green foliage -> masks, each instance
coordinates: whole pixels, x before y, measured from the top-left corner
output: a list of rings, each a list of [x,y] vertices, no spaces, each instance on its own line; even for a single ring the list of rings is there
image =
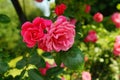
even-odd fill
[[[1,74],[5,73],[8,69],[9,67],[7,63],[0,61],[0,74]]]

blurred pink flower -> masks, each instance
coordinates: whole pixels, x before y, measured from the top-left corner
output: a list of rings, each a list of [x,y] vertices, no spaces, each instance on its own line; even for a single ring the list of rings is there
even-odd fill
[[[75,25],[77,21],[76,19],[72,18],[71,17],[70,22],[71,24]]]
[[[88,72],[84,71],[83,73],[82,71],[82,80],[91,80],[91,74]]]
[[[113,12],[113,16],[112,14],[111,19],[118,29],[119,27],[120,29],[120,13],[119,12],[115,12],[114,14]]]
[[[98,40],[96,32],[97,31],[91,30],[88,32],[88,34],[84,40],[84,42],[94,42],[94,43]]]
[[[46,35],[44,36],[43,40],[39,42],[39,46],[38,47],[44,50],[50,52],[48,51],[53,51],[53,50],[57,52],[59,52],[61,50],[66,51],[70,48],[71,48],[74,42],[75,32],[75,28],[74,30],[75,26],[74,25],[69,23],[66,18],[67,17],[61,16],[60,15],[57,19],[52,25],[50,29]]]
[[[115,40],[115,42],[120,42],[120,36],[117,36]]]
[[[55,12],[57,16],[59,16],[63,14],[66,9],[67,8],[65,4],[59,4],[61,5],[57,5],[55,9]]]
[[[39,68],[40,73],[45,76],[47,71],[47,70],[51,68],[51,66],[47,61],[46,63],[46,67],[44,68]]]
[[[91,6],[87,4],[85,6],[85,12],[88,13],[90,12],[91,8]]]
[[[115,24],[116,28],[120,28],[120,23],[117,23]]]
[[[99,22],[103,21],[103,15],[99,12],[96,13],[96,15],[95,13],[93,17],[94,21]]]
[[[113,52],[115,56],[120,56],[120,36],[117,36],[115,41],[114,46]]]
[[[85,63],[86,62],[88,61],[88,57],[86,55],[84,58]]]
[[[66,80],[63,75],[61,79],[62,80]]]
[[[44,34],[43,30],[46,26],[44,22],[44,19],[39,17],[38,17],[34,19],[32,23],[28,22],[25,22],[22,26],[21,35],[23,36],[23,40],[27,45],[27,46],[31,48],[31,47],[35,46],[36,43],[42,38],[43,38]]]

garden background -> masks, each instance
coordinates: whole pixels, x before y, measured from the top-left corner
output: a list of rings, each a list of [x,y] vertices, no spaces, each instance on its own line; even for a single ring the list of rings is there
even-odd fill
[[[120,35],[120,0],[65,0],[56,0],[54,3],[54,0],[22,0],[18,0],[19,2],[23,12],[26,17],[25,21],[21,22],[19,18],[20,18],[16,12],[15,8],[12,3],[11,0],[0,0],[0,80],[120,80],[120,45],[119,40],[120,42],[120,37],[116,37]],[[23,38],[21,35],[21,28],[22,24],[26,21],[28,21],[32,22],[37,16],[53,20],[53,23],[54,22],[57,16],[54,11],[54,10],[58,4],[59,5],[63,3],[66,5],[66,9],[62,15],[66,16],[68,19],[73,20],[73,22],[75,26],[76,35],[75,36],[74,46],[67,51],[53,52],[47,52],[35,46],[34,48],[28,48],[24,42],[23,43]],[[41,7],[45,9],[41,9],[37,4],[42,5],[41,3],[45,1],[50,2],[47,4],[45,4],[45,6],[49,6],[50,14],[49,16],[49,11],[45,10],[48,8],[44,7]],[[92,17],[98,12],[101,13],[103,17],[98,18],[98,21]],[[92,40],[86,40],[86,36],[90,35],[90,31],[94,31],[92,33]],[[39,69],[45,69],[46,71],[47,64],[51,67],[47,70],[45,74]],[[115,21],[113,17],[114,13],[117,13],[116,19],[118,20],[118,25]],[[84,72],[86,72],[86,76],[84,79]],[[63,62],[64,66],[62,68],[61,65]],[[115,53],[114,51],[116,48],[117,52]],[[87,5],[87,9],[86,11],[86,7]]]

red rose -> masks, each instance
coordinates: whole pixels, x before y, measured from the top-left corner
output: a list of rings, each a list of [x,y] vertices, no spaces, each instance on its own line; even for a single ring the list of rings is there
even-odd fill
[[[47,25],[48,27],[48,24],[46,24],[46,20],[42,18],[38,17],[34,19],[32,23],[30,22],[25,22],[22,26],[21,35],[23,36],[23,40],[27,45],[27,46],[31,48],[31,47],[35,46],[36,42],[37,44],[39,40],[40,41],[44,36],[44,28],[45,30]]]
[[[56,5],[55,12],[57,16],[58,16],[63,14],[66,9],[66,5],[65,4],[61,4],[57,6]]]
[[[97,12],[93,17],[94,21],[99,22],[103,21],[103,15],[99,12]]]

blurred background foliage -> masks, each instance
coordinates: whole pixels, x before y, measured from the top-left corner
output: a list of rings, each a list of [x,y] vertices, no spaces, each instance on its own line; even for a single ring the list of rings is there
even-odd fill
[[[76,36],[76,40],[75,44],[78,45],[82,52],[83,52],[84,56],[88,58],[88,60],[85,64],[83,69],[84,71],[88,71],[90,72],[92,76],[92,80],[120,80],[120,57],[117,57],[113,55],[113,47],[115,39],[116,36],[120,35],[120,29],[116,28],[114,24],[112,22],[110,18],[113,13],[116,12],[120,12],[120,4],[120,0],[90,0],[92,1],[86,0],[56,0],[56,5],[58,4],[65,3],[67,6],[67,10],[66,10],[64,15],[68,17],[74,18],[77,20],[76,27],[76,32],[77,32]],[[8,21],[9,22],[0,22],[0,80],[17,80],[21,79],[17,77],[20,77],[15,75],[18,74],[22,76],[25,72],[24,71],[24,66],[26,66],[26,64],[24,64],[23,65],[24,59],[23,58],[27,57],[27,59],[31,59],[31,57],[35,58],[37,54],[35,55],[31,54],[28,53],[32,51],[32,50],[29,50],[22,41],[20,34],[21,23],[20,22],[13,6],[10,0],[0,0],[0,15],[5,16]],[[22,7],[23,11],[27,17],[28,20],[31,21],[37,16],[41,16],[44,17],[43,13],[36,7],[33,1],[34,0],[19,0],[20,4]],[[89,30],[94,30],[97,32],[98,40],[96,43],[86,43],[83,41]],[[100,12],[104,15],[104,19],[101,23],[97,23],[93,20],[93,16],[96,12]],[[72,77],[71,80],[77,80],[81,79],[81,75],[77,74],[77,78],[73,73],[70,75],[66,74],[65,73],[66,80],[70,80],[71,75]],[[85,4],[87,4],[91,5],[91,10],[89,14],[84,12],[85,8]],[[53,62],[51,59],[51,55],[46,53],[41,56],[47,57],[46,61]],[[38,53],[40,54],[44,53],[40,50],[33,49],[33,54],[34,53]],[[25,77],[24,80],[32,80],[27,77]],[[52,11],[53,9],[55,4],[53,4],[51,8]],[[33,70],[28,72],[30,73],[28,74],[34,73]],[[22,62],[17,63],[20,59]],[[16,63],[19,65],[20,66],[16,67]],[[44,66],[44,62],[40,65]],[[41,58],[37,58],[41,60],[43,59]],[[69,74],[72,71],[68,71]],[[14,72],[14,74],[10,75]],[[55,79],[58,80],[58,78]],[[28,55],[32,55],[33,56]]]

